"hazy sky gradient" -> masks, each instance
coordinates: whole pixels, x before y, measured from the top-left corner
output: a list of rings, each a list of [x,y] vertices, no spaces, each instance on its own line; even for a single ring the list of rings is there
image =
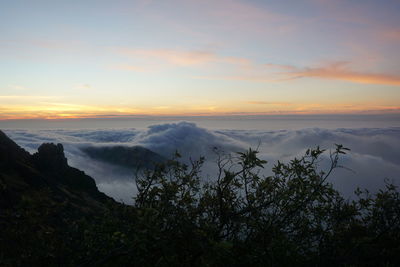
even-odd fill
[[[400,2],[396,0],[374,1],[317,0],[245,1],[234,0],[108,1],[49,1],[0,1],[0,119],[23,118],[98,117],[114,115],[206,115],[261,114],[358,113],[400,113]]]

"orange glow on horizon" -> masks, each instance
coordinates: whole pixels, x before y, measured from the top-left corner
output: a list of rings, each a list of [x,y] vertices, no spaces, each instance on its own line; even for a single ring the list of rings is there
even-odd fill
[[[242,105],[249,104],[252,106],[257,105],[262,106],[258,108],[251,107],[236,109],[229,107],[198,107],[184,108],[156,107],[144,109],[105,107],[77,106],[65,104],[57,106],[45,107],[38,106],[6,108],[0,106],[0,120],[39,119],[44,119],[48,120],[57,119],[73,119],[98,118],[148,117],[157,116],[162,117],[175,116],[179,117],[208,116],[225,116],[256,115],[305,115],[328,114],[394,114],[400,113],[400,106],[370,105],[338,105],[308,104],[298,105],[282,102],[277,102],[249,101]],[[272,105],[269,109],[264,108],[265,105]]]

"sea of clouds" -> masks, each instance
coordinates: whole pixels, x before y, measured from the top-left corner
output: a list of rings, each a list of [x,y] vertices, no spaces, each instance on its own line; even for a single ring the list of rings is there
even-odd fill
[[[215,169],[215,148],[226,153],[232,153],[245,150],[250,147],[259,149],[261,158],[268,161],[265,171],[266,175],[270,174],[270,169],[277,160],[288,161],[294,157],[299,157],[309,148],[319,146],[327,150],[334,149],[334,144],[342,144],[352,150],[341,158],[340,164],[346,167],[335,171],[329,180],[347,197],[351,197],[354,190],[358,187],[367,189],[373,192],[383,188],[385,179],[400,185],[400,127],[382,128],[362,128],[352,129],[348,128],[330,129],[312,128],[297,130],[221,130],[202,128],[193,123],[183,121],[174,123],[167,123],[149,126],[145,129],[126,128],[112,129],[86,129],[5,130],[6,134],[25,149],[33,154],[43,142],[62,143],[70,165],[83,170],[95,179],[100,190],[120,201],[131,203],[136,191],[134,179],[134,171],[91,159],[80,149],[89,146],[132,146],[139,145],[147,148],[169,159],[178,150],[183,156],[183,160],[196,159],[201,156],[205,156],[208,160],[204,167],[204,175],[210,177]],[[321,162],[321,168],[326,168],[328,164],[328,153],[323,157],[327,160]]]

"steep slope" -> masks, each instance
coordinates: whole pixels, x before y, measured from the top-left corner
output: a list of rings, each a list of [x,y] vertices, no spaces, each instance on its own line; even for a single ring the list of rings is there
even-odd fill
[[[76,205],[80,204],[80,208],[84,207],[89,209],[92,204],[93,208],[100,207],[105,202],[112,199],[98,191],[94,180],[83,172],[79,170],[69,166],[61,144],[44,144],[40,146],[37,153],[31,155],[6,136],[3,132],[0,131],[0,188],[1,192],[0,199],[0,205],[3,207],[10,207],[14,205],[25,195],[38,190],[49,190],[49,197],[59,200],[68,201]]]
[[[82,226],[88,223],[95,224],[109,209],[110,205],[118,206],[120,205],[104,194],[98,191],[94,180],[83,172],[69,166],[61,144],[44,144],[40,146],[37,153],[31,155],[15,143],[0,131],[0,266],[25,266],[29,264],[46,266],[51,265],[64,265],[58,261],[69,261],[59,256],[67,256],[73,252],[75,256],[80,254],[73,249],[78,247],[84,238]]]

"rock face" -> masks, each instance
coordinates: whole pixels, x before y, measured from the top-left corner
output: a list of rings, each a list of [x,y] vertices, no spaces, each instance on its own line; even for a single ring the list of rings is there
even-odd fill
[[[38,168],[44,170],[48,170],[59,171],[68,168],[68,163],[66,158],[64,154],[64,150],[62,144],[45,143],[38,148],[38,152],[33,155],[32,157],[34,161]]]
[[[12,165],[17,161],[26,161],[30,158],[30,154],[23,149],[21,148],[14,142],[6,136],[6,134],[1,131],[0,132],[0,168],[8,165]]]
[[[19,146],[0,131],[0,266],[64,266],[63,262],[70,262],[68,258],[72,255],[77,259],[81,250],[75,248],[79,247],[83,239],[84,228],[87,223],[94,225],[110,211],[110,207],[120,207],[121,205],[98,190],[94,180],[83,172],[69,166],[61,144],[44,144],[40,146],[37,153],[31,155]],[[75,266],[69,263],[65,266]]]
[[[6,136],[1,130],[0,133],[0,208],[11,207],[18,204],[19,201],[28,195],[34,194],[38,191],[46,191],[47,197],[55,200],[69,203],[74,206],[84,207],[86,211],[99,208],[106,202],[112,200],[104,194],[98,191],[94,179],[77,169],[69,166],[62,145],[50,143],[43,144],[38,148],[38,152],[31,155]]]

